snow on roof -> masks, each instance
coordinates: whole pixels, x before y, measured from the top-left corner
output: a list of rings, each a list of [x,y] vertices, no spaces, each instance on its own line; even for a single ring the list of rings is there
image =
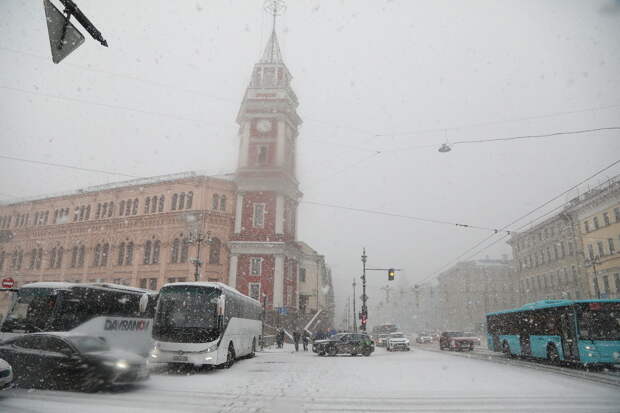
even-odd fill
[[[154,291],[117,284],[105,283],[81,283],[59,282],[33,282],[35,283],[25,284],[20,288],[40,288],[61,289],[65,289],[77,287],[86,288],[121,290],[123,291],[132,292],[153,294],[157,293]]]
[[[162,285],[162,289],[169,286],[191,286],[204,287],[217,288],[224,289],[228,291],[241,296],[252,300],[260,304],[260,302],[242,293],[236,289],[226,284],[219,282],[176,282],[174,283],[168,283],[163,286]]]
[[[589,299],[587,300],[544,300],[531,303],[524,304],[523,306],[516,308],[499,311],[485,314],[488,315],[486,316],[528,311],[547,308],[560,307],[566,306],[574,304],[591,303],[597,302],[604,303],[620,303],[620,299]]]

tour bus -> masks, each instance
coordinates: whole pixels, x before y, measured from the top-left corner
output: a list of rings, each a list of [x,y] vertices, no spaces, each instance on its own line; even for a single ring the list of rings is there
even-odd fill
[[[548,300],[527,304],[519,308],[487,314],[488,348],[494,351],[501,351],[508,355],[577,363],[585,365],[610,364],[620,364],[620,300]]]
[[[34,282],[12,290],[15,294],[8,312],[0,327],[0,340],[26,333],[58,331],[79,333],[102,338],[113,348],[117,348],[148,356],[153,344],[151,335],[153,314],[156,302],[156,294],[152,291],[114,284],[85,284],[62,282]]]
[[[199,366],[210,365],[229,367],[233,364],[236,358],[254,355],[260,338],[262,325],[262,308],[259,302],[222,283],[214,282],[184,282],[164,285],[160,290],[153,326],[153,335],[155,346],[150,359],[152,363],[175,363]]]

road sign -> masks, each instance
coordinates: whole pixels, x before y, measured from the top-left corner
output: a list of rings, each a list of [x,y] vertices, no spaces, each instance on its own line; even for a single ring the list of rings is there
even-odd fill
[[[15,283],[14,279],[10,277],[8,277],[3,279],[1,284],[2,288],[8,288],[6,289],[13,288],[15,284]]]
[[[57,64],[81,45],[85,39],[84,37],[69,20],[66,16],[61,13],[49,0],[44,0],[45,9],[48,31],[53,62]]]
[[[287,315],[288,313],[288,309],[285,307],[276,307],[277,314],[278,313],[282,315]]]

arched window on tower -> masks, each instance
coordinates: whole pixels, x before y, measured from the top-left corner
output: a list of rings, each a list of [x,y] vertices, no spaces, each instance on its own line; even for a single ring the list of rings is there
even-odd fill
[[[220,263],[221,241],[217,238],[212,238],[210,246],[209,257],[209,264],[220,264]]]

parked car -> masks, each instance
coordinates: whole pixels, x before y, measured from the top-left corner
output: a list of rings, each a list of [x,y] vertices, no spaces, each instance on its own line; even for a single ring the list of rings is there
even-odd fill
[[[0,390],[7,388],[11,386],[13,382],[13,373],[11,365],[4,360],[0,358]]]
[[[366,333],[340,333],[324,340],[318,340],[314,342],[313,346],[316,350],[319,356],[329,355],[330,356],[334,356],[338,354],[350,354],[353,356],[360,354],[369,357],[374,350],[374,344],[370,338]]]
[[[439,347],[441,351],[445,349],[462,351],[465,350],[469,351],[473,351],[474,347],[474,339],[471,337],[466,337],[464,333],[460,332],[449,331],[447,332],[443,332],[440,334]]]
[[[73,335],[69,333],[34,333],[12,338],[0,343],[0,356],[12,366],[15,384],[21,387],[42,387],[56,389],[77,389],[85,391],[95,391],[108,385],[133,383],[147,379],[149,375],[146,359],[136,354],[112,349],[101,339],[85,335]]]
[[[479,346],[481,343],[481,339],[476,335],[472,332],[464,332],[464,336],[467,337],[469,337],[473,339],[475,345]]]
[[[416,338],[416,343],[422,344],[431,343],[433,342],[433,338],[431,334],[425,333],[419,333],[417,337]]]
[[[387,339],[386,349],[389,351],[403,350],[404,351],[410,351],[410,340],[401,332],[395,332],[391,333]]]

